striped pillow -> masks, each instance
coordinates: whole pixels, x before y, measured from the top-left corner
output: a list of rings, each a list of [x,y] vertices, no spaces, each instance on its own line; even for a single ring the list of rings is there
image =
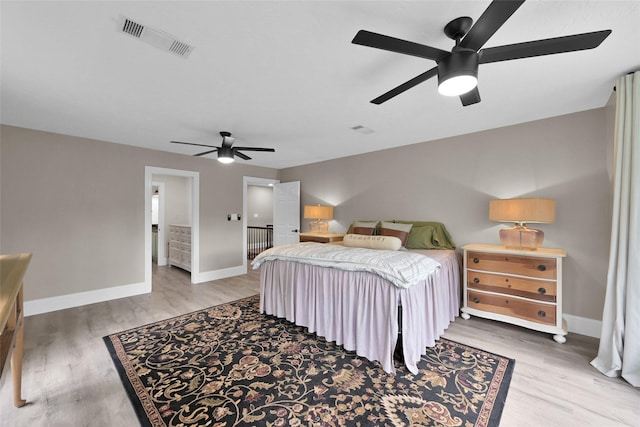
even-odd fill
[[[352,225],[352,234],[367,235],[375,235],[375,229],[378,223],[377,221],[355,221]]]
[[[382,221],[381,234],[383,236],[392,236],[397,237],[400,239],[402,247],[405,247],[408,239],[409,233],[412,227],[412,224],[404,224]]]

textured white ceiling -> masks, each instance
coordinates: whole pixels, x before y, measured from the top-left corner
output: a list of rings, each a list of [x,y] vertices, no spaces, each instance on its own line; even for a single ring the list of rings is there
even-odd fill
[[[464,14],[477,20],[490,1],[391,1],[82,1],[1,1],[1,121],[5,124],[191,155],[203,149],[169,143],[173,140],[220,145],[219,131],[228,130],[236,137],[236,145],[274,147],[277,153],[248,153],[253,159],[248,164],[280,168],[421,142],[601,107],[609,100],[616,77],[640,68],[640,1],[527,1],[485,45],[487,47],[612,28],[614,32],[595,50],[480,65],[479,82],[482,103],[462,108],[459,99],[439,96],[434,78],[377,107],[368,101],[436,65],[431,61],[350,44],[358,29],[368,30],[449,50],[454,43],[441,32],[445,23]],[[118,20],[123,16],[171,34],[196,48],[187,59],[177,57],[119,32]],[[359,124],[375,131],[366,135],[350,130]]]

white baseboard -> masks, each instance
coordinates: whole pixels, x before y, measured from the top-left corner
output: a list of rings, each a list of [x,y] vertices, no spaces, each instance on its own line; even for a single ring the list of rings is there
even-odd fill
[[[53,297],[27,301],[24,302],[24,308],[25,316],[30,316],[91,304],[127,297],[143,294],[151,292],[151,287],[147,286],[143,282],[139,283],[119,286]],[[566,314],[562,315],[567,322],[568,331],[596,338],[600,338],[602,321]],[[239,266],[200,273],[197,283],[201,283],[246,274],[246,267]]]
[[[602,321],[577,316],[571,315],[565,313],[563,316],[567,323],[567,327],[569,332],[571,332],[596,338],[600,338],[602,325]]]
[[[27,301],[24,302],[24,308],[25,316],[35,315],[91,304],[132,296],[143,294],[151,292],[151,288],[143,283],[139,283],[119,286],[58,296]]]
[[[91,304],[127,297],[143,294],[151,292],[151,287],[142,282],[135,284],[125,285],[107,288],[52,297],[26,301],[24,303],[24,308],[25,316],[30,316]],[[196,283],[200,283],[246,274],[246,268],[242,266],[238,266],[229,268],[204,272],[197,275]]]
[[[160,256],[157,260],[157,265],[160,266],[164,266],[168,265],[168,259],[169,258],[165,257],[160,258]]]
[[[193,283],[201,283],[220,279],[242,275],[247,273],[246,267],[242,266],[235,266],[237,267],[232,267],[218,270],[214,270],[206,272],[202,272],[198,275],[197,282]]]

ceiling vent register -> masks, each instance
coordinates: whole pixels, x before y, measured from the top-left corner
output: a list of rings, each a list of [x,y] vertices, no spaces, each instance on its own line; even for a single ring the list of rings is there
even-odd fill
[[[194,47],[188,44],[178,40],[173,36],[165,32],[144,26],[127,18],[123,18],[123,22],[121,28],[122,32],[145,42],[162,50],[167,51],[181,57],[186,58],[193,51]]]

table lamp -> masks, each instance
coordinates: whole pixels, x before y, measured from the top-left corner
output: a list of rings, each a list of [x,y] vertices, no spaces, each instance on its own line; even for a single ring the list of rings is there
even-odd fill
[[[502,222],[514,222],[514,227],[500,230],[499,234],[502,245],[508,248],[514,248],[526,250],[535,250],[541,246],[544,239],[544,235],[543,231],[536,229],[531,229],[526,226],[527,223],[553,223],[555,218],[555,200],[542,198],[514,198],[512,199],[496,199],[490,201],[489,218],[491,221]]]
[[[306,205],[304,208],[304,213],[303,215],[305,219],[315,219],[316,221],[309,223],[309,232],[327,233],[329,228],[328,222],[320,220],[329,220],[333,219],[333,206],[310,205]]]

